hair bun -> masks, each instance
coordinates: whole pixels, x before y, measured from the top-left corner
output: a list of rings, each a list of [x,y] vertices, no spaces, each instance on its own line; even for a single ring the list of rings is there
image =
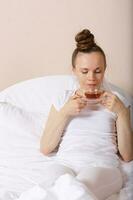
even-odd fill
[[[93,46],[96,46],[96,44],[94,40],[94,36],[88,29],[84,29],[75,36],[75,40],[77,43],[76,45],[79,51],[83,51],[91,49]]]

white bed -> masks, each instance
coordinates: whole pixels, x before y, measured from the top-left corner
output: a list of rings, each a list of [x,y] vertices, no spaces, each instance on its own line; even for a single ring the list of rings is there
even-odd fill
[[[40,188],[39,183],[43,182],[43,173],[45,169],[50,163],[54,162],[54,153],[48,157],[41,154],[39,150],[39,143],[41,134],[45,126],[45,124],[52,101],[53,96],[58,94],[59,91],[68,89],[71,90],[77,88],[77,83],[75,77],[70,75],[57,75],[51,76],[42,77],[22,82],[12,86],[6,89],[0,93],[0,181],[1,179],[0,188],[0,200],[43,200],[44,191]],[[115,194],[107,199],[109,200],[133,200],[133,162],[126,163],[122,162],[123,175],[125,183],[119,194]],[[133,112],[133,98],[121,90],[121,89],[106,81],[106,86],[111,90],[120,92],[131,104],[131,116]],[[86,200],[82,197],[74,197],[70,196],[69,200]],[[64,194],[63,197],[57,198],[55,199],[62,200],[67,200]],[[36,199],[35,195],[38,195]],[[131,122],[133,125],[133,120]]]

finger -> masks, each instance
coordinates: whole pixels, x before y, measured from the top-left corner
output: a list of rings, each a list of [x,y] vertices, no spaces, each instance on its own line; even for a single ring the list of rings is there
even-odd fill
[[[89,100],[85,97],[87,96],[83,97],[80,99],[84,102],[87,102]]]
[[[80,96],[78,97],[82,97],[82,94],[77,91],[75,91],[75,95]]]
[[[82,95],[80,94],[76,91],[73,96],[75,98],[82,98]]]
[[[109,109],[110,111],[112,107],[112,104],[110,103],[102,103],[102,105]]]
[[[79,107],[85,107],[87,105],[87,101],[85,101],[81,99],[78,99],[76,100]]]
[[[111,98],[115,96],[113,94],[108,92],[104,92],[101,96],[102,97],[109,98],[110,97]]]
[[[86,105],[87,104],[87,100],[81,99],[77,99],[78,104],[81,104]]]
[[[71,95],[71,99],[75,100],[74,99],[82,98],[78,95],[76,94],[72,96]]]
[[[82,105],[80,106],[84,105],[83,106],[87,105],[87,101],[83,101],[80,99],[76,99],[75,101],[77,102],[75,102],[77,106],[78,106]]]
[[[109,95],[106,95],[102,97],[101,100],[106,102],[113,101],[113,97]]]
[[[85,105],[81,104],[83,105],[78,105],[77,109],[78,107],[78,109],[82,109],[87,105]]]
[[[86,105],[80,105],[79,108],[81,111],[84,107],[85,108]]]
[[[84,107],[88,104],[86,103],[83,103],[79,104],[80,107]]]
[[[113,102],[113,100],[108,98],[105,98],[100,101],[103,103],[109,103],[109,104]]]

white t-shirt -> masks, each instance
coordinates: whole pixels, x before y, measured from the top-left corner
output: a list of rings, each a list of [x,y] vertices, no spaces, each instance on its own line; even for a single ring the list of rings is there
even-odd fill
[[[91,106],[88,105],[86,108],[81,111],[79,115],[72,118],[69,123],[65,129],[57,152],[56,157],[58,161],[71,167],[83,167],[92,165],[94,166],[119,167],[119,158],[117,155],[117,144],[116,123],[117,115],[106,108],[100,104],[91,104]],[[54,107],[59,111],[68,100],[74,93],[75,91],[66,90],[60,93],[56,99],[54,96],[53,103]],[[127,107],[130,105],[128,103],[124,97],[119,94],[115,92]]]

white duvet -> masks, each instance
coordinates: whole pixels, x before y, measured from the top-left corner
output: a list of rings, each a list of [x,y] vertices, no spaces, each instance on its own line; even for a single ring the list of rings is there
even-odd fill
[[[80,183],[73,177],[67,174],[63,175],[57,179],[56,183],[51,189],[47,190],[43,189],[40,185],[43,180],[43,172],[48,165],[54,161],[54,154],[49,157],[42,155],[39,150],[39,145],[40,135],[37,133],[41,133],[43,129],[43,125],[45,124],[45,116],[42,114],[30,113],[6,103],[0,103],[0,200],[65,200],[96,200],[94,196],[86,189],[84,185]],[[123,170],[123,174],[125,181],[125,185],[121,190],[119,194],[115,194],[107,199],[110,200],[133,200],[133,161],[128,163],[122,163]]]

